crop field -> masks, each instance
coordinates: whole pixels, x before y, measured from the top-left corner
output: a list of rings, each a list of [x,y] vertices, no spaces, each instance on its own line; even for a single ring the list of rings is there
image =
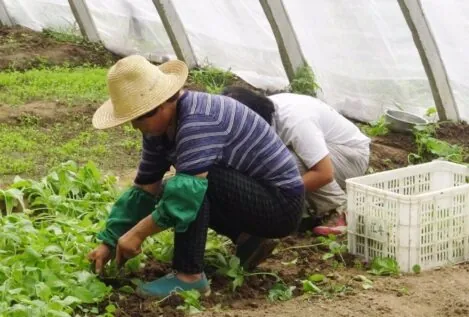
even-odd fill
[[[366,263],[348,253],[346,237],[317,238],[308,233],[293,235],[282,240],[272,256],[254,271],[243,271],[233,253],[233,245],[226,238],[210,232],[205,255],[206,271],[211,283],[211,295],[203,297],[197,292],[182,292],[158,301],[141,299],[134,294],[135,285],[162,276],[169,271],[172,257],[172,231],[166,231],[145,240],[142,254],[127,262],[122,271],[116,268],[114,262],[110,263],[104,276],[95,276],[85,255],[97,244],[95,236],[102,228],[115,198],[133,181],[141,150],[140,135],[129,125],[106,131],[96,131],[91,124],[92,113],[107,98],[106,71],[118,58],[100,46],[88,43],[77,37],[50,31],[38,33],[22,28],[0,28],[0,222],[0,316],[182,316],[196,313],[200,316],[392,316],[469,316],[469,263],[421,272],[417,266],[412,273],[401,274],[395,261],[388,258],[378,258]],[[433,124],[410,135],[401,135],[389,131],[383,120],[369,124],[357,123],[372,139],[369,174],[441,158],[459,163],[469,163],[469,126],[464,123],[447,123]],[[188,88],[216,93],[233,83],[249,86],[230,72],[210,67],[191,71]],[[311,93],[312,84],[308,73],[289,87],[295,91]],[[434,109],[428,108],[428,117],[434,115]]]

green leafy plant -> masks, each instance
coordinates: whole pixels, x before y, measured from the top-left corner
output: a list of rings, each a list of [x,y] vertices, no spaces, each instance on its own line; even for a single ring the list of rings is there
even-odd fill
[[[383,257],[378,257],[374,258],[371,264],[371,269],[369,270],[369,274],[381,276],[392,275],[398,276],[400,272],[399,266],[396,260],[391,258]]]
[[[283,283],[277,283],[269,290],[268,299],[273,302],[278,301],[286,301],[290,300],[293,296],[293,292],[296,288],[296,286],[289,286]]]
[[[306,280],[301,281],[303,286],[303,293],[316,296],[332,297],[349,292],[353,289],[350,285],[351,280],[345,284],[338,283],[333,280],[333,274],[331,274],[331,279],[321,274],[314,274],[309,276]]]
[[[410,153],[408,157],[409,163],[420,163],[429,161],[435,158],[442,158],[442,159],[458,163],[462,163],[464,159],[464,149],[458,145],[452,145],[445,141],[434,138],[437,125],[428,125],[424,126],[415,126],[413,130],[417,147],[417,153]]]
[[[327,237],[318,237],[317,240],[319,242],[324,246],[326,246],[328,250],[323,256],[323,260],[328,260],[332,258],[339,257],[343,264],[343,265],[347,265],[343,257],[343,254],[347,252],[347,245],[340,241],[338,241],[336,236],[334,235],[330,235]]]
[[[91,162],[81,168],[72,162],[67,162],[51,170],[49,174],[39,181],[17,178],[10,189],[5,190],[6,203],[3,210],[6,214],[0,218],[0,316],[71,316],[74,311],[81,310],[99,313],[99,308],[83,308],[87,305],[96,304],[104,300],[111,293],[111,287],[107,286],[89,271],[89,263],[85,256],[96,244],[94,237],[103,225],[111,203],[116,198],[115,179],[111,177],[103,177]],[[23,213],[12,213],[14,206],[23,206]],[[108,306],[104,314],[109,317],[112,312],[112,306]]]
[[[204,86],[208,93],[218,94],[222,92],[225,87],[233,83],[236,77],[228,70],[224,70],[210,66],[202,68],[191,70],[190,75],[190,80],[199,85]]]
[[[302,94],[311,96],[316,97],[318,88],[320,88],[315,79],[314,73],[309,65],[305,65],[301,67],[296,71],[294,79],[290,82],[289,90],[294,93]]]
[[[368,125],[363,125],[361,126],[361,130],[367,135],[371,137],[388,135],[389,131],[389,127],[388,129],[389,124],[385,119],[384,115],[380,116],[377,120],[373,121]]]
[[[195,290],[189,290],[187,291],[180,291],[176,293],[180,296],[181,296],[184,301],[183,305],[178,306],[177,309],[185,312],[189,314],[196,314],[201,312],[205,309],[200,302],[200,299],[201,295],[199,291]]]
[[[280,277],[276,274],[271,272],[246,272],[240,263],[240,259],[234,255],[225,257],[220,253],[218,253],[218,261],[211,264],[218,268],[217,272],[222,275],[226,276],[232,279],[232,290],[233,292],[239,287],[243,285],[247,277],[259,275],[267,276],[271,276],[275,278],[277,282],[282,281]]]

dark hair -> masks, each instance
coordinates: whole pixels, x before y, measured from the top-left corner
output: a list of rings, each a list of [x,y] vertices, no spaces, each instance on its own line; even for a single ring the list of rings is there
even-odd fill
[[[275,110],[273,102],[265,96],[264,96],[249,89],[237,86],[231,86],[223,89],[222,95],[230,97],[245,105],[254,111],[262,117],[266,121],[271,125],[272,121],[272,117]]]

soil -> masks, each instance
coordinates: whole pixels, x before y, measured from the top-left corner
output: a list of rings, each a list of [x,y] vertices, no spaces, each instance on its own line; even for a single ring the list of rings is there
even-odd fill
[[[469,148],[469,126],[466,122],[461,123],[447,122],[439,123],[440,127],[437,131],[436,136],[438,139],[442,139],[452,144],[457,144],[462,145]]]
[[[100,45],[89,43],[82,41],[75,43],[69,43],[57,40],[43,33],[35,32],[27,28],[21,27],[0,27],[0,70],[13,68],[17,70],[24,70],[40,66],[46,65],[50,66],[55,65],[63,65],[78,66],[86,63],[96,65],[105,66],[117,60],[118,56],[107,51]]]
[[[200,316],[306,316],[388,316],[393,317],[418,316],[469,316],[469,265],[461,265],[434,270],[415,275],[403,275],[399,277],[370,277],[360,263],[349,256],[345,257],[345,267],[340,258],[322,260],[323,252],[316,247],[309,247],[281,251],[270,258],[258,268],[257,272],[275,272],[289,285],[298,287],[294,291],[295,298],[287,302],[272,303],[267,300],[268,291],[275,282],[272,277],[259,275],[247,277],[244,284],[233,293],[229,279],[216,273],[213,268],[207,268],[207,273],[211,281],[212,293],[201,301],[207,311]],[[40,33],[36,33],[24,28],[0,28],[0,70],[9,68],[26,69],[45,62],[52,65],[91,63],[105,65],[118,58],[111,54],[96,50],[90,46],[61,42]],[[391,133],[386,136],[372,138],[370,166],[374,171],[388,170],[408,165],[408,154],[417,151],[412,136]],[[115,291],[110,300],[118,306],[117,316],[180,316],[184,315],[177,307],[183,302],[174,296],[158,304],[153,301]],[[0,107],[0,122],[17,124],[25,114],[35,115],[43,122],[71,122],[70,108],[54,103],[35,102],[15,108]],[[328,275],[328,284],[345,285],[349,287],[347,292],[333,292],[326,296],[301,296],[302,280],[315,273]],[[459,144],[469,147],[469,128],[468,124],[443,123],[437,132],[437,137],[453,144]],[[169,272],[169,265],[151,262],[136,276],[148,282]],[[313,238],[304,236],[293,236],[282,240],[279,249],[313,244]],[[135,169],[134,165],[124,166],[115,171],[126,182],[132,181]],[[373,280],[373,289],[364,290],[360,282],[354,280],[355,275],[364,275]],[[86,105],[74,109],[75,114],[91,115],[97,105]],[[202,87],[189,83],[188,88],[203,91]],[[239,80],[234,84],[248,85]],[[296,265],[286,265],[296,259]]]
[[[351,256],[345,257],[345,266],[336,267],[330,264],[335,260],[322,260],[322,251],[314,247],[292,250],[280,251],[285,248],[313,244],[312,238],[297,236],[284,239],[279,248],[280,252],[274,255],[259,267],[256,272],[276,272],[289,286],[297,286],[293,292],[295,298],[286,302],[270,302],[267,298],[269,290],[275,283],[274,277],[258,275],[247,278],[243,286],[232,292],[230,280],[215,273],[210,268],[206,270],[212,289],[210,296],[202,298],[201,303],[206,310],[198,316],[249,316],[253,317],[268,316],[310,316],[319,314],[327,317],[344,316],[381,316],[398,317],[441,316],[469,316],[469,271],[469,264],[443,268],[418,274],[401,275],[397,277],[376,277],[366,274],[365,267],[357,268],[358,261]],[[183,300],[176,295],[156,304],[155,300],[141,298],[137,296],[115,293],[111,299],[117,302],[118,310],[116,316],[185,316],[177,307],[183,304]],[[301,295],[302,281],[309,276],[318,273],[326,275],[328,285],[348,286],[348,290],[343,292],[331,292],[326,296]],[[152,280],[169,272],[169,266],[152,262],[137,276],[144,280]],[[364,290],[361,282],[355,280],[356,275],[365,275],[373,282],[372,289]],[[285,265],[296,258],[298,259],[295,265]],[[336,258],[337,263],[341,263],[340,258]]]

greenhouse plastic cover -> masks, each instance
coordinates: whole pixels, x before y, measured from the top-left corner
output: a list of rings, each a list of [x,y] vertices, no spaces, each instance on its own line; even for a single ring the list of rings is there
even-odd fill
[[[336,0],[332,1],[314,0],[287,0],[284,4],[305,56],[316,76],[320,87],[319,97],[349,117],[365,121],[377,119],[386,108],[399,108],[421,115],[434,104],[427,77],[411,34],[396,0]],[[285,89],[289,84],[282,64],[273,32],[258,0],[172,0],[182,21],[200,65],[208,64],[230,70],[256,87],[271,90]],[[119,55],[141,54],[158,63],[165,57],[176,58],[171,44],[152,0],[114,0],[102,1],[86,0],[100,37],[106,47]],[[469,59],[462,54],[469,51],[469,0],[421,0],[426,15],[446,67],[462,119],[469,120]],[[67,0],[4,0],[10,16],[15,23],[37,30],[45,28],[77,32],[78,27]]]

